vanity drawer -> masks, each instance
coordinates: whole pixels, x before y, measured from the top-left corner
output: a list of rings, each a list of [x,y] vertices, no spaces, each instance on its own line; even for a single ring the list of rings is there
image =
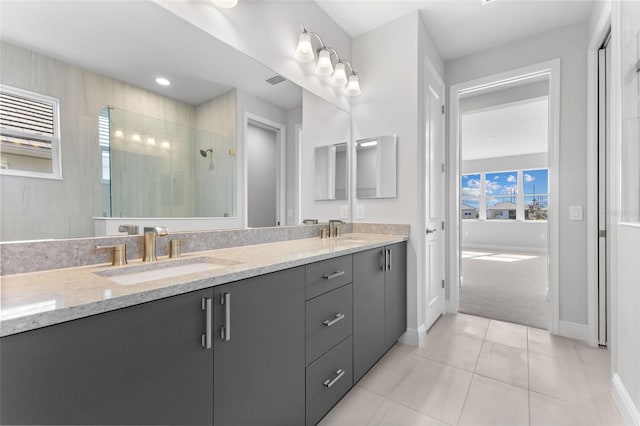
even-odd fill
[[[348,336],[352,334],[353,318],[352,314],[353,304],[352,283],[324,294],[306,302],[306,365],[310,363]]]
[[[348,283],[352,282],[352,256],[348,255],[340,257],[329,259],[311,264],[306,266],[306,299],[308,300]]]
[[[315,425],[349,390],[353,385],[352,364],[352,337],[350,336],[316,361],[307,367],[306,372],[306,425]]]

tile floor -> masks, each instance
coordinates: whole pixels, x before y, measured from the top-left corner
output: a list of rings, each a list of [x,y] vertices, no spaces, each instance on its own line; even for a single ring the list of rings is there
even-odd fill
[[[349,425],[625,425],[609,391],[609,351],[593,348],[582,342],[550,335],[546,331],[515,324],[462,314],[442,316],[428,333],[425,345],[417,348],[397,343],[321,421],[322,426]]]

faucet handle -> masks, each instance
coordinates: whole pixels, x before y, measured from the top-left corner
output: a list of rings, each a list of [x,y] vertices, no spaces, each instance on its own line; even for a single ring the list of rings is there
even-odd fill
[[[165,236],[169,234],[169,231],[167,227],[161,227],[157,226],[159,227],[144,227],[144,233],[152,233],[157,235],[158,236]]]
[[[183,240],[176,239],[170,241],[170,249],[169,258],[179,258],[182,256],[181,253],[181,244]]]
[[[126,253],[126,244],[117,244],[115,245],[99,245],[94,248],[99,249],[97,250],[104,249],[112,249],[113,258],[112,259],[112,266],[121,266],[127,264]]]
[[[119,232],[125,232],[129,235],[134,235],[138,234],[139,229],[138,225],[126,224],[128,225],[120,225],[118,229]]]

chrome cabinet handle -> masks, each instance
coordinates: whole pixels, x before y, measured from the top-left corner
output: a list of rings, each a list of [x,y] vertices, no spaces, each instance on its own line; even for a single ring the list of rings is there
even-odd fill
[[[332,387],[339,379],[343,377],[345,373],[343,369],[338,369],[335,374],[337,375],[336,377],[332,379],[328,379],[323,382],[324,386],[328,388]]]
[[[382,254],[384,255],[384,259],[382,267],[381,265],[381,270],[386,271],[387,266],[388,262],[388,253],[386,249],[383,249]]]
[[[225,341],[230,341],[231,337],[231,297],[230,293],[224,293],[221,299],[221,305],[225,306],[225,322],[221,329],[221,338]]]
[[[393,260],[393,258],[391,256],[391,249],[387,249],[387,260],[388,258],[387,265],[387,271],[390,271],[391,269],[391,263]]]
[[[325,320],[323,323],[324,326],[329,327],[344,319],[345,317],[346,316],[342,313],[337,313],[334,318],[330,320]]]
[[[212,345],[212,299],[208,298],[201,298],[202,310],[206,312],[205,319],[205,332],[201,338],[201,344],[204,349],[211,349]]]
[[[323,278],[329,280],[339,277],[345,274],[345,271],[337,271],[331,274],[327,274],[323,275]]]

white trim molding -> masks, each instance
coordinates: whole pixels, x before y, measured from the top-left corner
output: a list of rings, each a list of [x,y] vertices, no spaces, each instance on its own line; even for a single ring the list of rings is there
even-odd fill
[[[451,86],[449,96],[450,125],[449,156],[449,197],[448,201],[449,211],[448,219],[450,224],[448,237],[450,242],[448,271],[450,278],[448,282],[450,296],[447,302],[447,312],[453,313],[457,312],[459,300],[460,270],[460,247],[462,246],[460,228],[460,214],[459,210],[461,165],[460,138],[459,132],[460,126],[459,103],[461,96],[517,82],[535,78],[547,78],[549,82],[549,131],[548,135],[549,203],[548,238],[549,272],[549,294],[550,306],[549,331],[553,334],[559,334],[559,152],[561,59],[558,58],[551,60],[483,77]]]
[[[559,321],[558,334],[565,337],[587,341],[589,337],[589,328],[587,324],[574,323],[567,321]]]
[[[424,324],[421,324],[418,329],[407,329],[405,333],[400,337],[398,341],[404,344],[416,347],[418,347],[424,342],[426,338],[426,334],[427,330]]]
[[[612,394],[624,419],[626,424],[631,425],[640,425],[640,412],[633,402],[633,401],[622,381],[618,375],[614,373],[612,379]]]

